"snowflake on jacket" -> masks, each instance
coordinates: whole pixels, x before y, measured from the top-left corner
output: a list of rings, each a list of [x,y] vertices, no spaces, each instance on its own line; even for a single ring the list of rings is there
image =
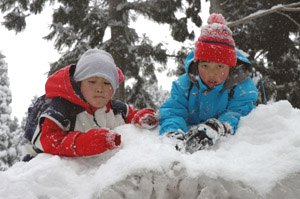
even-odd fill
[[[115,65],[111,55],[102,50],[92,49],[83,54],[77,65],[70,65],[58,71],[48,78],[45,86],[46,92],[46,97],[51,100],[49,107],[42,113],[39,119],[39,123],[34,131],[33,137],[31,141],[36,151],[63,156],[87,156],[99,154],[109,150],[114,149],[121,144],[121,136],[111,130],[116,127],[131,123],[143,128],[151,129],[157,126],[158,120],[154,110],[150,109],[135,110],[130,106],[118,100],[109,100],[107,104],[102,107],[96,107],[87,101],[83,95],[80,88],[80,82],[85,79],[96,77],[105,78],[104,84],[112,87],[114,94],[117,87],[123,80],[122,72]],[[76,76],[77,81],[74,80],[74,72]],[[91,83],[94,84],[93,78]]]

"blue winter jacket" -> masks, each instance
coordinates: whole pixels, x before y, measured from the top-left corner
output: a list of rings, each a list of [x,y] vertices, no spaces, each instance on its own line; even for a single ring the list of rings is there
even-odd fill
[[[190,126],[201,123],[211,118],[215,118],[222,122],[226,122],[232,126],[235,133],[240,117],[245,116],[255,107],[254,103],[256,103],[258,91],[250,76],[251,71],[248,67],[252,64],[242,54],[237,51],[238,62],[236,67],[231,68],[230,74],[226,81],[221,84],[210,89],[202,82],[199,75],[197,66],[193,66],[194,62],[193,61],[194,54],[193,52],[189,54],[185,61],[185,71],[187,72],[172,83],[171,97],[160,107],[160,134],[171,131],[177,132],[180,131],[187,132]]]

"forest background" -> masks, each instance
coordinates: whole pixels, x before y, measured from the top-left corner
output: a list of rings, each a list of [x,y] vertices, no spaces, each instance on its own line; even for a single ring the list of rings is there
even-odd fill
[[[1,0],[0,5],[1,12],[4,17],[0,24],[11,31],[21,34],[26,30],[26,18],[32,15],[39,15],[46,7],[53,7],[52,20],[50,31],[44,38],[53,42],[53,48],[57,50],[61,56],[58,60],[49,65],[49,75],[71,63],[76,63],[81,54],[90,48],[98,48],[106,50],[112,54],[117,64],[122,70],[126,77],[125,83],[121,85],[115,97],[122,100],[136,108],[145,107],[151,107],[157,109],[169,94],[158,86],[157,72],[165,72],[170,76],[178,76],[184,73],[184,59],[194,46],[194,41],[199,37],[199,29],[203,23],[199,14],[202,8],[201,1],[197,0],[149,0],[137,1],[115,0],[77,0],[73,1],[63,0],[34,0],[30,1],[22,0]],[[217,12],[224,15],[232,31],[237,47],[247,54],[257,72],[253,73],[263,81],[268,101],[288,100],[295,108],[300,108],[300,73],[300,14],[300,1],[290,0],[255,1],[246,0],[232,1],[210,0],[210,13]],[[21,147],[25,142],[22,138],[26,115],[20,125],[17,118],[11,119],[11,109],[10,105],[12,97],[7,76],[9,64],[5,62],[5,56],[1,52],[0,60],[0,170],[5,170],[21,159]],[[168,25],[170,37],[177,42],[176,48],[171,48],[166,41],[154,42],[147,34],[138,35],[136,30],[131,26],[139,17],[143,17],[155,23]]]

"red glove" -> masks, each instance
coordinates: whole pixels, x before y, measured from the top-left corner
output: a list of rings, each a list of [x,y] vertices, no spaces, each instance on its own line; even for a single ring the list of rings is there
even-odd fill
[[[152,109],[144,109],[137,111],[134,116],[132,120],[132,123],[139,127],[149,129],[151,129],[157,126],[158,124],[158,118],[155,114],[155,111]]]
[[[99,154],[105,152],[106,150],[110,150],[114,149],[121,144],[121,137],[118,133],[113,133],[107,129],[92,129],[85,133],[80,133],[80,135],[76,136],[75,142],[74,142],[76,153],[79,156],[87,156]]]

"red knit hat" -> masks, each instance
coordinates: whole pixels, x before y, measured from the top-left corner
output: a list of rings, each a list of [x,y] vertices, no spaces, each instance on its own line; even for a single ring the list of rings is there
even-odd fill
[[[233,39],[231,30],[226,26],[226,22],[224,18],[221,14],[217,14],[213,13],[215,14],[210,15],[207,21],[208,25],[201,27],[201,34],[197,41],[195,45],[194,60],[198,60],[211,62],[215,62],[228,65],[234,67],[235,67],[237,59],[234,40]]]

